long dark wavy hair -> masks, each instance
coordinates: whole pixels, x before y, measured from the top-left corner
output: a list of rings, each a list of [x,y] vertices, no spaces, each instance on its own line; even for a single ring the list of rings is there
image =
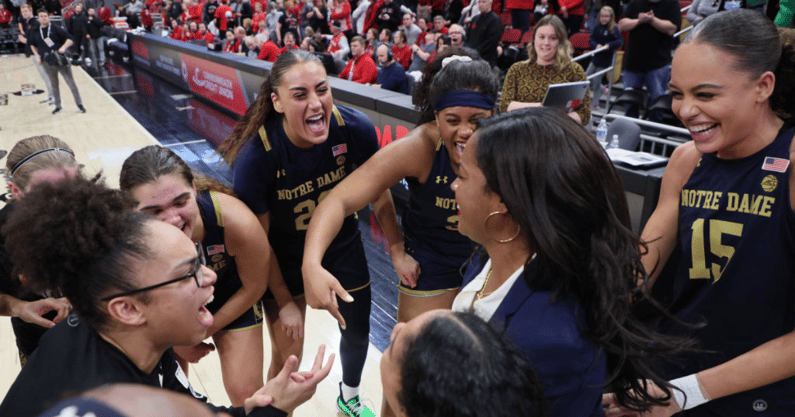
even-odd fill
[[[540,417],[544,415],[544,398],[541,384],[530,364],[513,344],[483,320],[471,313],[451,313],[432,318],[413,339],[407,341],[406,353],[402,355],[400,390],[398,394],[398,401],[409,417]]]
[[[633,310],[634,303],[648,298],[637,283],[648,275],[640,261],[645,247],[631,227],[624,190],[612,164],[601,147],[585,129],[559,110],[540,107],[509,112],[482,121],[477,133],[480,137],[476,150],[476,160],[486,179],[488,189],[499,195],[513,220],[520,225],[521,235],[537,253],[537,267],[541,274],[525,277],[528,288],[538,291],[553,291],[552,302],[562,295],[572,294],[579,298],[584,310],[587,327],[581,331],[583,336],[601,348],[606,355],[609,376],[605,384],[623,406],[635,410],[645,410],[654,404],[665,404],[670,398],[670,386],[655,370],[653,364],[694,348],[695,342],[655,333],[642,322]],[[668,397],[661,399],[655,398],[646,392],[645,380],[650,380],[667,391]],[[649,301],[659,312],[668,316],[654,301]]]
[[[227,164],[232,166],[242,148],[248,140],[266,121],[281,117],[279,113],[275,111],[271,97],[271,93],[278,94],[277,89],[282,83],[284,75],[295,65],[306,62],[315,62],[322,67],[321,60],[310,52],[299,49],[294,49],[281,54],[274,63],[268,76],[262,84],[256,100],[246,111],[236,124],[231,134],[217,149]]]

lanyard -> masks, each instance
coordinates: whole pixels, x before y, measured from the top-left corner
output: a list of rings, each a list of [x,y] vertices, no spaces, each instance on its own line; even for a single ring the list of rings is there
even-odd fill
[[[42,40],[47,39],[48,39],[50,35],[51,25],[48,25],[48,34],[46,38],[44,37],[43,32],[41,26],[39,27],[40,33]]]

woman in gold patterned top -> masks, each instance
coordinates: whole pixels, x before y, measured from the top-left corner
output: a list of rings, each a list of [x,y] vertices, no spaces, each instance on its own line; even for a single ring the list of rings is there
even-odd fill
[[[549,85],[554,84],[587,80],[584,70],[578,63],[572,62],[570,52],[571,46],[566,35],[566,30],[561,20],[555,15],[547,15],[536,24],[531,47],[528,47],[529,59],[512,65],[506,76],[501,95],[499,106],[500,111],[511,111],[519,108],[540,106]],[[568,116],[585,125],[590,119],[590,93],[586,92],[585,97]]]

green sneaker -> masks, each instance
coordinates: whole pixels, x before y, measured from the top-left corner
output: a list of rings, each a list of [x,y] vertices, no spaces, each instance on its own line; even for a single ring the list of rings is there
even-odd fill
[[[341,391],[337,401],[337,408],[343,416],[354,417],[375,417],[374,413],[371,409],[372,405],[368,406],[363,403],[367,400],[363,400],[358,395],[346,402],[344,400]]]

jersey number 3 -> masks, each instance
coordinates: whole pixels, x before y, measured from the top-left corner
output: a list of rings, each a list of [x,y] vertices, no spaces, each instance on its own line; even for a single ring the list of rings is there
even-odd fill
[[[719,280],[723,271],[718,263],[711,263],[711,269],[706,266],[705,232],[704,229],[705,219],[698,219],[692,223],[692,237],[691,241],[692,257],[693,264],[689,271],[690,279],[707,279],[714,278],[714,283]],[[723,269],[727,266],[735,252],[735,247],[721,244],[723,235],[730,235],[739,237],[742,235],[743,224],[714,219],[709,219],[709,244],[711,253],[719,258],[726,258],[726,263]]]

